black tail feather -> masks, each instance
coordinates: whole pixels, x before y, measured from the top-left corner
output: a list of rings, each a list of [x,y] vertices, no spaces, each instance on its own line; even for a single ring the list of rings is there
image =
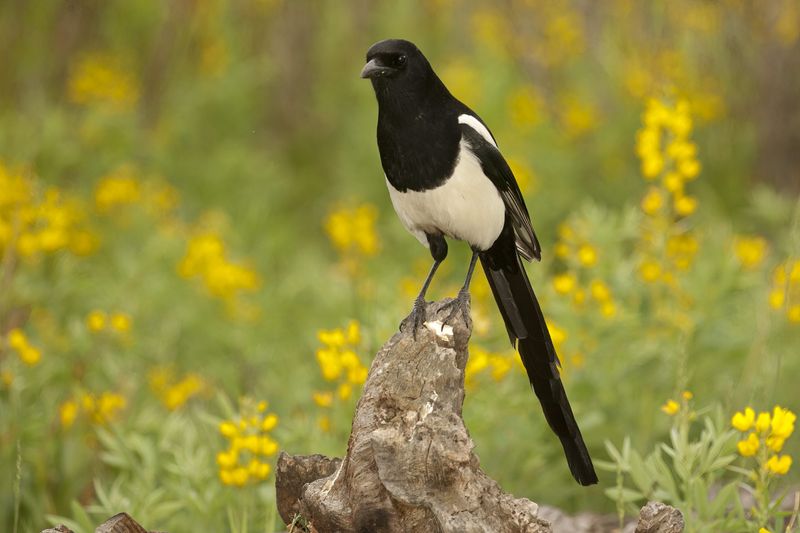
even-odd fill
[[[502,235],[491,249],[481,254],[481,263],[505,323],[511,342],[518,350],[534,391],[540,402],[549,425],[559,438],[563,447],[571,473],[581,485],[597,484],[598,479],[570,405],[558,369],[559,363],[543,314],[511,239],[510,243],[512,248],[508,248],[508,240]]]

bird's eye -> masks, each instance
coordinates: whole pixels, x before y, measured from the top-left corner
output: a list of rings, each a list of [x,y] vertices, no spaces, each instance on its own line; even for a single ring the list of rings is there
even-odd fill
[[[407,59],[406,55],[400,55],[395,58],[394,62],[394,66],[397,68],[402,68],[406,63]]]

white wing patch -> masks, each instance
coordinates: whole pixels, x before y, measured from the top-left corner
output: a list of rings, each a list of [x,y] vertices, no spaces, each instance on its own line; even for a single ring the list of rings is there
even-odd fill
[[[458,121],[460,124],[464,124],[472,128],[488,142],[497,148],[497,144],[489,131],[483,123],[472,115],[463,114],[458,117]]]

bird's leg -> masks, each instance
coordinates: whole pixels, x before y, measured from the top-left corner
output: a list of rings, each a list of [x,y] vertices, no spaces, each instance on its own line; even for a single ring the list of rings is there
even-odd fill
[[[416,340],[416,330],[423,325],[426,319],[425,304],[425,295],[436,271],[441,263],[441,260],[435,260],[424,283],[420,292],[414,302],[410,315],[404,319],[400,326],[402,330],[404,325],[410,322],[412,326],[412,337]]]
[[[446,304],[447,306],[452,308],[450,312],[445,319],[445,323],[449,323],[456,315],[460,311],[465,318],[469,320],[469,313],[470,299],[469,288],[474,270],[478,257],[478,252],[473,249],[473,252],[466,277],[464,284],[459,291],[457,297]]]
[[[417,329],[423,325],[426,319],[425,302],[425,295],[435,273],[442,261],[446,258],[448,251],[447,243],[443,235],[439,234],[426,234],[430,252],[434,260],[434,262],[419,294],[415,300],[411,313],[400,325],[401,331],[406,324],[410,322],[413,328],[412,335],[415,341]]]

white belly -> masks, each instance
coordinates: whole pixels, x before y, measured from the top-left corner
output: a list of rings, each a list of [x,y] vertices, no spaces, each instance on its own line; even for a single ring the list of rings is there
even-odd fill
[[[404,225],[423,245],[428,246],[426,233],[440,233],[452,238],[465,241],[479,250],[486,250],[490,248],[501,232],[505,221],[505,207],[499,193],[488,177],[484,175],[479,162],[462,140],[459,159],[452,176],[441,187],[421,192],[413,191],[399,192],[387,181],[390,197],[396,212]]]

